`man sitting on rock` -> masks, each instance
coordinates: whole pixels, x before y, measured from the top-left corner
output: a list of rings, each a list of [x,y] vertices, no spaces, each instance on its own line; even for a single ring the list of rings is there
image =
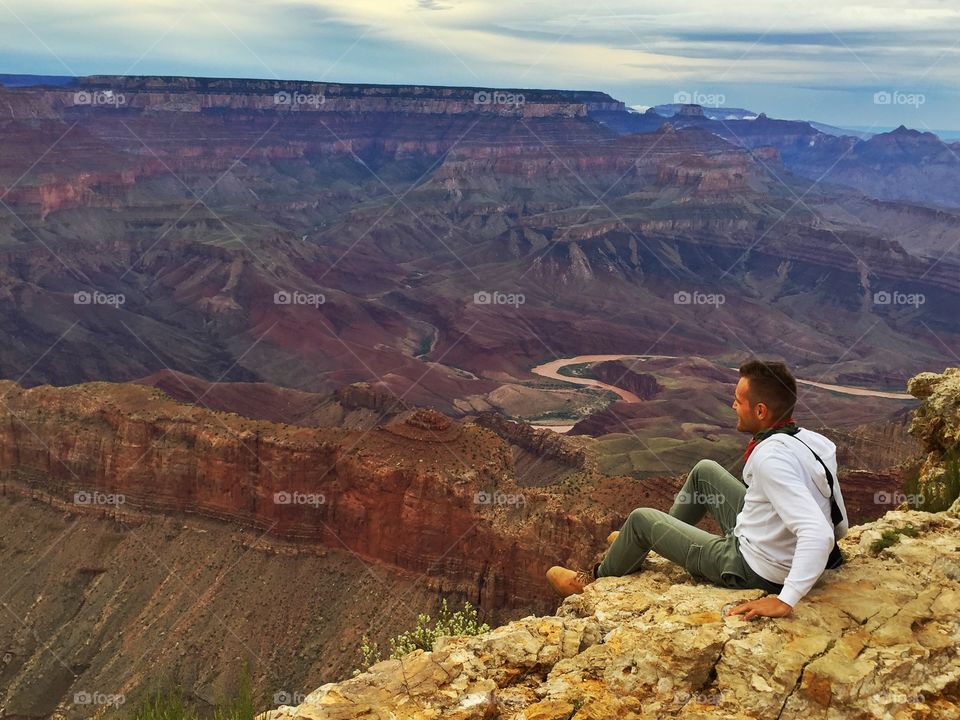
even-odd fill
[[[550,583],[562,597],[577,593],[596,578],[637,573],[650,549],[684,567],[690,574],[726,588],[758,588],[774,594],[733,607],[728,613],[746,616],[786,617],[827,568],[836,568],[843,561],[835,541],[846,533],[848,525],[839,485],[835,480],[837,472],[836,445],[823,435],[797,427],[792,418],[797,398],[796,381],[784,363],[752,360],[742,364],[732,406],[737,415],[737,430],[754,434],[744,455],[743,484],[713,460],[701,460],[694,466],[668,513],[645,507],[633,509],[619,532],[611,533],[609,549],[590,574],[555,566],[546,573]],[[724,533],[718,537],[694,526],[708,511]]]

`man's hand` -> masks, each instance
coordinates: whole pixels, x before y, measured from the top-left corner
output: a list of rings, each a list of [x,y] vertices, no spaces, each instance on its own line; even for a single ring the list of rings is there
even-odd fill
[[[748,620],[754,617],[783,617],[789,614],[792,610],[792,606],[782,601],[777,596],[769,595],[762,598],[744,603],[732,608],[728,611],[728,615],[741,614],[745,613],[744,619]]]

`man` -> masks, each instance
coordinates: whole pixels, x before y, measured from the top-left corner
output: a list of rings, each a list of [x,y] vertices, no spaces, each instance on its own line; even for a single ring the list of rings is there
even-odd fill
[[[821,434],[797,427],[792,418],[797,398],[796,381],[784,363],[752,360],[742,364],[732,406],[737,415],[737,430],[754,435],[746,451],[742,483],[713,460],[700,460],[689,474],[668,513],[647,507],[633,510],[619,532],[611,533],[612,542],[602,562],[594,566],[592,573],[580,572],[553,566],[546,575],[553,588],[563,597],[580,591],[597,577],[628,575],[639,571],[650,549],[682,566],[694,576],[728,588],[760,588],[772,594],[731,608],[728,614],[744,614],[744,618],[786,616],[817,581],[829,563],[832,568],[842,562],[835,540],[847,533],[847,520],[837,476],[836,446]],[[724,534],[718,537],[693,526],[709,511]]]

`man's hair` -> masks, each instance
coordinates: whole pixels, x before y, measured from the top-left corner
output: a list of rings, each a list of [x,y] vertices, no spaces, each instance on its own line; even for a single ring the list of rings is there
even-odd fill
[[[739,366],[739,374],[749,380],[749,400],[752,406],[762,401],[769,409],[774,423],[791,417],[795,408],[797,397],[797,386],[795,378],[784,363],[752,359]]]

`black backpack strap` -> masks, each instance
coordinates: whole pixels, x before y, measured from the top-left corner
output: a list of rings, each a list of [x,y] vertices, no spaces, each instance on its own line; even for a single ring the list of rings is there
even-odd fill
[[[812,452],[815,458],[825,470],[827,480],[830,493],[829,499],[830,503],[831,519],[834,526],[845,520],[844,516],[835,498],[834,479],[833,475],[820,456],[794,433],[784,433],[792,436],[800,442]],[[844,558],[835,539],[834,546],[832,549],[826,565],[826,569],[834,569],[843,564]]]

